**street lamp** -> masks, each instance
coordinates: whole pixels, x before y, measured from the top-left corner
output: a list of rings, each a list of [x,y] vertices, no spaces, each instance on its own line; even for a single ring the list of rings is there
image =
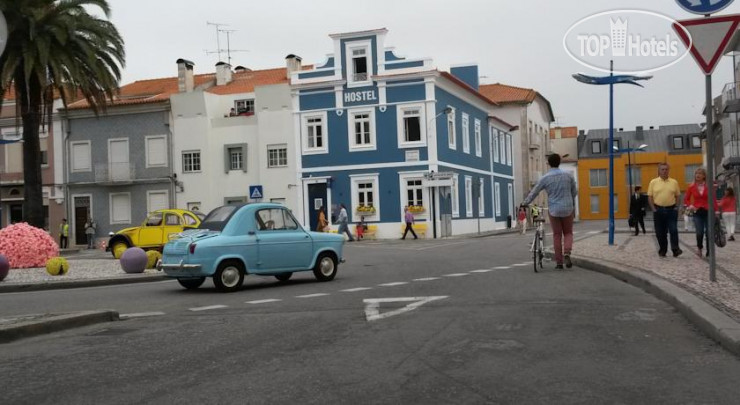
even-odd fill
[[[579,73],[572,75],[573,78],[583,83],[595,85],[609,85],[609,144],[613,146],[613,90],[614,84],[626,83],[642,87],[644,87],[636,81],[649,79],[653,76],[617,75],[613,75],[613,59],[610,63],[610,75],[601,77],[592,76]],[[612,148],[609,149],[609,231],[608,244],[613,246],[614,242],[615,221],[614,216],[614,177],[613,166],[614,152]]]
[[[620,149],[613,145],[613,151],[617,153],[621,153],[626,152],[628,156],[628,176],[630,195],[633,191],[633,186],[631,166],[631,153],[638,151],[644,151],[648,145],[642,144],[635,148],[630,148],[628,140],[627,142],[627,147]]]

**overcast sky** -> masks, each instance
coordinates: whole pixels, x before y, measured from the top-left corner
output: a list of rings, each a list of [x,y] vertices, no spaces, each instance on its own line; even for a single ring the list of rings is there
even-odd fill
[[[227,0],[109,0],[113,20],[125,40],[127,56],[123,82],[176,75],[176,59],[185,58],[195,62],[195,74],[214,72],[217,54],[206,54],[206,50],[216,50],[216,28],[206,22],[228,24],[221,29],[235,30],[230,36],[231,49],[248,51],[232,53],[232,65],[260,69],[284,66],[284,57],[291,53],[301,56],[304,64],[320,64],[334,48],[329,34],[381,28],[388,28],[386,46],[395,47],[397,54],[410,58],[431,57],[438,68],[448,70],[450,65],[478,62],[482,83],[500,83],[536,89],[551,102],[558,125],[592,129],[608,127],[608,87],[584,85],[572,79],[571,74],[578,72],[602,75],[575,62],[564,50],[562,40],[569,27],[582,18],[600,12],[618,9],[636,9],[653,11],[680,20],[700,17],[682,10],[673,0],[506,0],[376,0],[370,1],[340,0],[283,0],[279,1]],[[700,112],[704,104],[704,76],[689,55],[673,66],[656,72],[644,89],[627,85],[617,86],[615,92],[615,127],[632,128],[637,125],[652,126],[704,122]],[[724,84],[733,81],[732,57],[723,57],[713,75],[713,96],[719,95]],[[740,0],[724,10],[719,14],[740,14]],[[220,47],[225,48],[225,34]]]

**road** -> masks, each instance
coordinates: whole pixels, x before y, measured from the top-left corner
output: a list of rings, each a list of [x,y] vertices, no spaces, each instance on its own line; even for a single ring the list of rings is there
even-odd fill
[[[127,316],[125,321],[97,325],[0,345],[0,368],[4,403],[46,404],[117,403],[403,403],[426,404],[542,403],[736,403],[740,390],[735,377],[740,374],[740,361],[703,336],[668,305],[635,288],[604,275],[576,268],[566,271],[532,272],[526,245],[529,237],[507,235],[498,237],[436,241],[386,241],[347,244],[346,262],[333,282],[317,283],[310,273],[297,274],[288,284],[269,278],[247,277],[244,290],[231,294],[216,293],[210,281],[197,291],[186,291],[173,281],[133,285],[0,295],[0,315],[112,308]]]

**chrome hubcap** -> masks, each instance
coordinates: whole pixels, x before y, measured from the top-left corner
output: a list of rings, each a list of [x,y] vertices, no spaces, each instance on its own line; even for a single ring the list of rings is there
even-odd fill
[[[329,276],[333,273],[334,269],[334,264],[330,257],[324,257],[321,262],[320,269],[321,269],[321,273],[325,276]]]
[[[239,271],[236,267],[230,266],[223,270],[221,277],[221,280],[224,285],[228,287],[233,287],[238,282],[239,276]]]

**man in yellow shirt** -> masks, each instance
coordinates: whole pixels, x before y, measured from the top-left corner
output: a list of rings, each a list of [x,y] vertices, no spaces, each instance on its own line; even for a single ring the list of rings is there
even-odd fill
[[[668,242],[668,233],[670,233],[670,243],[674,258],[679,256],[683,253],[679,246],[679,242],[677,224],[678,217],[677,204],[680,193],[680,189],[678,183],[675,179],[669,177],[669,165],[666,163],[660,163],[658,167],[659,177],[650,181],[648,189],[648,202],[653,212],[654,226],[659,246],[659,257],[666,257]]]

